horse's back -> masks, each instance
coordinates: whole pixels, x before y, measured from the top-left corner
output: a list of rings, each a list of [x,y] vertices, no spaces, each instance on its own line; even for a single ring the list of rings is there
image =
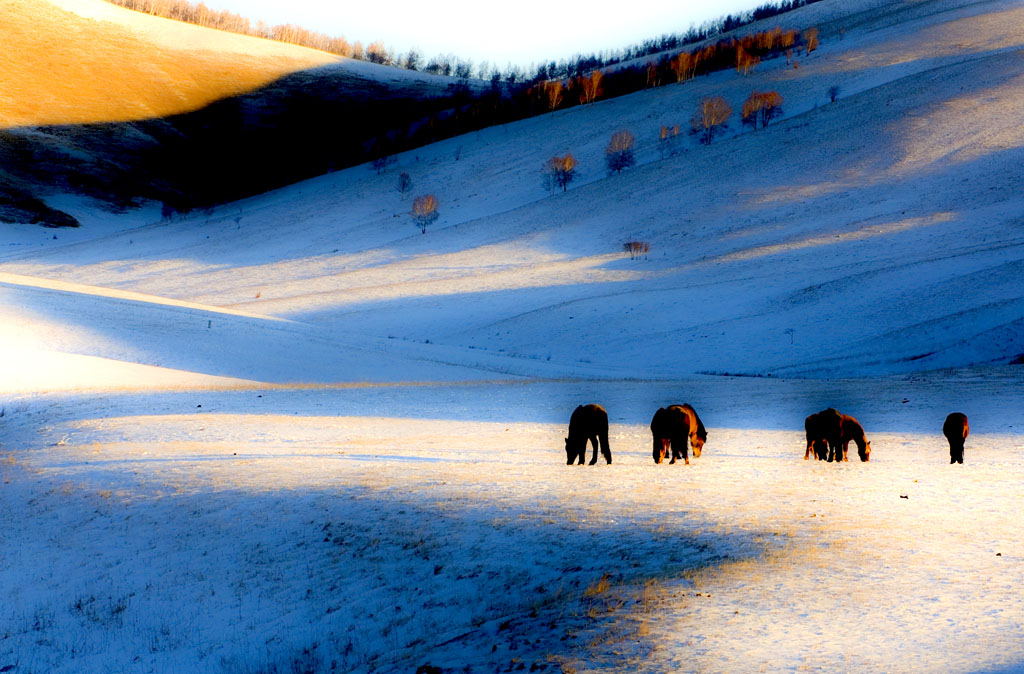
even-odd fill
[[[651,422],[651,431],[656,437],[665,438],[689,434],[689,417],[681,405],[671,405],[666,408],[659,408],[655,413]]]
[[[606,410],[599,404],[579,405],[570,417],[570,433],[577,431],[584,435],[589,436],[595,435],[603,433],[606,434],[608,429],[608,416]]]
[[[707,432],[705,427],[695,409],[690,404],[685,404],[681,406],[687,415],[690,422],[690,431],[695,433],[701,438],[705,440],[707,439]]]
[[[960,440],[964,439],[968,436],[969,430],[968,419],[963,413],[955,412],[948,415],[943,426],[943,433],[947,439],[954,440]]]
[[[857,439],[863,439],[865,435],[863,427],[854,417],[844,414],[840,414],[841,424],[841,438],[845,441]]]

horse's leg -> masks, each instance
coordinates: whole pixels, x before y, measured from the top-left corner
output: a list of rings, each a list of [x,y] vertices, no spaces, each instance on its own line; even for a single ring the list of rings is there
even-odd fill
[[[653,458],[656,464],[661,464],[664,458],[664,451],[662,439],[654,436],[653,441]]]
[[[598,451],[599,450],[598,443],[598,437],[594,435],[588,438],[589,443],[591,443],[593,447],[592,457],[588,465],[595,465],[597,461]],[[584,445],[584,454],[586,449],[586,442]]]
[[[598,436],[601,446],[601,452],[605,459],[607,464],[611,464],[612,460],[609,441],[607,432],[606,431],[599,434]]]

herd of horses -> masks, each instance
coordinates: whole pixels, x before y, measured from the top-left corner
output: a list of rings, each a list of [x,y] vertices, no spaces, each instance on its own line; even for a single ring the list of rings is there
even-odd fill
[[[807,416],[805,421],[806,443],[804,461],[813,456],[817,460],[832,462],[846,462],[849,444],[855,443],[861,462],[870,461],[871,447],[862,426],[856,419],[833,408],[829,408]],[[655,413],[650,425],[653,438],[653,460],[659,465],[668,457],[673,465],[679,458],[689,465],[688,445],[695,458],[700,456],[708,434],[695,409],[687,403],[660,408]],[[599,449],[607,464],[613,463],[608,438],[608,416],[606,410],[599,404],[579,405],[571,415],[565,446],[567,465],[584,463],[588,440],[593,445],[593,454],[589,464],[594,465],[597,461]],[[967,416],[956,411],[948,415],[941,429],[949,444],[950,463],[963,463],[964,444],[969,432]]]

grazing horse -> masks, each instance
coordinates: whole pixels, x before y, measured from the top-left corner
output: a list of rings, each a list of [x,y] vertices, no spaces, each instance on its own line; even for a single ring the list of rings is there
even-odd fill
[[[653,439],[653,456],[655,463],[660,464],[671,450],[670,464],[674,464],[681,457],[688,466],[689,462],[687,450],[687,438],[692,448],[694,457],[700,457],[702,449],[707,439],[707,431],[693,407],[687,404],[682,405],[672,405],[667,408],[659,408],[652,419],[651,428]]]
[[[812,414],[805,419],[806,447],[804,460],[808,459],[812,452],[817,460],[825,460],[829,458],[829,446],[838,446],[841,433],[841,415],[834,408],[829,408],[820,412]]]
[[[583,464],[588,440],[593,444],[593,455],[589,465],[594,465],[597,461],[599,442],[601,452],[608,464],[612,463],[608,434],[608,415],[604,408],[597,404],[579,405],[571,415],[569,425],[568,436],[565,440],[565,449],[567,457],[567,465],[572,465],[578,457],[578,464]]]
[[[870,442],[866,440],[863,428],[855,418],[841,413],[841,426],[840,447],[835,449],[842,451],[829,452],[834,456],[834,461],[847,461],[848,446],[851,441],[855,442],[858,448],[858,454],[862,462],[866,462],[870,460],[870,453],[871,451]]]
[[[956,412],[948,415],[943,425],[943,434],[948,440],[950,451],[950,463],[963,463],[964,447],[965,440],[969,432],[968,418],[964,414]]]
[[[869,461],[871,443],[866,440],[863,428],[855,418],[841,413],[833,408],[828,408],[808,417],[805,421],[807,444],[804,458],[807,459],[812,451],[819,460],[823,459],[832,462],[842,462],[847,461],[848,446],[851,441],[855,442],[862,462]]]

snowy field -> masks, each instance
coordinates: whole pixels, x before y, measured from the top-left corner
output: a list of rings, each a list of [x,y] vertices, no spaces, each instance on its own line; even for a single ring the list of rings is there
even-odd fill
[[[21,672],[176,672],[408,671],[426,663],[451,671],[760,671],[953,672],[1024,671],[1024,526],[1018,511],[1024,479],[1024,390],[1020,378],[987,372],[881,380],[823,382],[734,379],[663,383],[583,382],[101,393],[20,397],[5,405],[1,505],[7,514],[0,577],[9,594],[0,611],[0,664]],[[802,411],[828,401],[858,412],[874,448],[870,464],[803,462]],[[650,457],[649,410],[683,399],[694,403],[710,430],[705,452],[689,466],[655,466]],[[610,409],[613,465],[565,466],[561,445],[572,404],[600,399]],[[940,424],[950,404],[965,410],[978,430],[968,438],[965,465],[950,466]]]
[[[825,0],[783,19],[821,23],[823,46],[811,56],[766,61],[744,79],[732,71],[478,132],[406,153],[384,175],[358,166],[187,218],[161,222],[157,205],[116,217],[70,195],[50,201],[84,223],[74,232],[4,224],[0,243],[0,674],[107,672],[286,674],[333,672],[559,672],[1024,672],[1024,461],[1024,346],[1024,192],[1020,190],[1024,150],[1024,9],[1018,1],[929,0],[902,2]],[[687,138],[676,155],[662,158],[654,142],[661,124],[687,123],[700,96],[721,94],[738,110],[751,91],[772,88],[785,95],[784,117],[758,132],[733,127],[709,148]],[[803,418],[831,405],[861,420],[873,445],[870,463],[804,462]],[[648,424],[657,407],[685,401],[695,406],[711,433],[704,454],[687,466],[653,465]],[[564,466],[563,437],[574,406],[593,401],[609,409],[613,465]],[[410,200],[394,190],[398,171],[410,172],[415,194],[436,193],[442,217],[423,236],[409,218]],[[580,176],[565,194],[544,192],[538,170],[550,156],[569,152],[580,160]],[[637,135],[637,167],[609,177],[601,155],[611,133],[622,127]],[[955,410],[971,419],[964,466],[950,466],[941,422]],[[621,244],[634,239],[651,242],[650,259],[630,261]]]

